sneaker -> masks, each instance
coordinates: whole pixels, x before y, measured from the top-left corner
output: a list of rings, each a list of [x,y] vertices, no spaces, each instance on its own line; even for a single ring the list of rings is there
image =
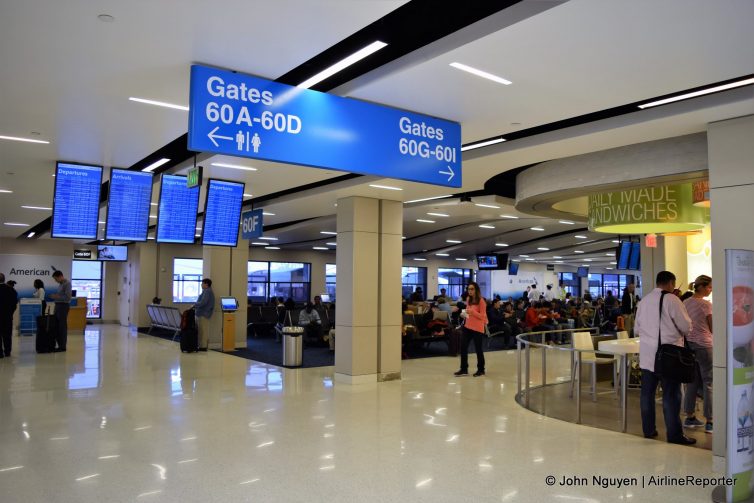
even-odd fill
[[[684,422],[683,426],[689,428],[694,428],[702,426],[705,424],[700,421],[694,416],[691,417],[686,419]]]
[[[711,422],[707,422],[705,425],[705,433],[711,434],[712,432],[713,434],[713,423]]]
[[[455,371],[454,376],[469,376],[468,371],[460,370],[456,372]]]
[[[477,377],[484,376],[485,374],[485,372],[483,371],[478,371],[472,375],[474,376],[472,377]]]

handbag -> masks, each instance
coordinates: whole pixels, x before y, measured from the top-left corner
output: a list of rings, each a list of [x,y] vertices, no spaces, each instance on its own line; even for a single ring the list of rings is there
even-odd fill
[[[694,381],[696,377],[696,356],[694,351],[688,347],[688,343],[684,336],[684,346],[678,346],[671,344],[661,344],[661,329],[658,338],[658,347],[655,358],[655,372],[664,378],[685,383],[690,383]],[[660,306],[660,322],[662,318],[662,309],[664,297],[668,292],[663,291],[661,295]]]

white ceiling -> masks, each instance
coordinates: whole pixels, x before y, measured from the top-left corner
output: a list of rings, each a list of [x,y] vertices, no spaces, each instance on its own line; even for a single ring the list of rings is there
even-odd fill
[[[21,204],[49,206],[52,195],[52,170],[56,159],[127,167],[187,131],[187,113],[128,102],[129,95],[187,104],[189,64],[200,61],[274,79],[404,3],[395,1],[233,1],[155,2],[23,1],[0,0],[0,47],[13,49],[0,51],[0,134],[26,136],[37,130],[50,146],[0,142],[0,188],[12,188],[15,194],[0,194],[0,213],[34,224],[50,213],[19,209]],[[394,70],[379,69],[340,88],[347,95],[462,122],[464,142],[472,141],[754,72],[754,1],[667,0],[663,1],[572,0],[562,5],[429,59]],[[478,190],[494,174],[536,162],[705,130],[707,122],[754,113],[754,94],[749,101],[707,107],[645,122],[641,114],[619,124],[518,141],[464,161],[463,191]],[[314,217],[319,219],[279,233],[280,243],[303,243],[292,247],[309,247],[325,223],[333,226],[337,198],[356,195],[407,200],[458,192],[416,183],[365,177],[325,189],[292,195],[266,204],[264,210],[276,213],[265,221],[272,224]],[[436,231],[451,226],[468,245],[450,249],[451,256],[465,256],[494,247],[495,236],[503,235],[513,244],[534,238],[532,231],[504,234],[525,221],[500,221],[499,213],[516,214],[511,201],[499,200],[500,213],[458,203],[456,199],[446,211],[453,216],[427,225],[415,220],[443,203],[435,202],[407,209],[404,220],[407,253],[442,249],[449,233]],[[206,177],[244,180],[249,194],[260,196],[342,175],[338,172],[256,161],[215,157],[204,163]],[[514,85],[502,86],[448,67],[455,60],[507,77]],[[554,249],[571,245],[573,237],[545,238],[538,245]],[[258,167],[255,173],[211,167],[213,161]],[[565,226],[546,219],[530,219],[548,230],[564,230]],[[370,188],[369,182],[404,188],[399,192]],[[0,226],[0,236],[18,236],[19,229]],[[102,12],[114,15],[115,23],[102,23],[95,17]],[[497,220],[494,230],[477,228],[479,223]],[[511,252],[537,251],[529,245]],[[590,240],[606,237],[589,233]]]

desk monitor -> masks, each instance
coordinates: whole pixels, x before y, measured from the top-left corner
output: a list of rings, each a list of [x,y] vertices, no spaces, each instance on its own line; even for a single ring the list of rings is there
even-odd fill
[[[223,312],[230,312],[238,310],[238,302],[236,298],[232,297],[221,297],[221,308]]]

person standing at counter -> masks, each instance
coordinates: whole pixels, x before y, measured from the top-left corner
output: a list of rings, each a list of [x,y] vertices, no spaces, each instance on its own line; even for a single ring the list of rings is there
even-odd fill
[[[6,357],[10,357],[12,345],[13,315],[16,309],[18,298],[16,291],[5,282],[5,275],[0,272],[0,358]]]
[[[703,412],[706,419],[705,432],[711,434],[713,430],[712,409],[712,353],[713,349],[712,334],[712,304],[706,299],[712,292],[712,278],[702,274],[693,282],[694,295],[683,302],[692,321],[692,328],[687,337],[690,348],[695,352],[699,372],[694,382],[686,385],[684,399],[684,407],[687,418],[684,422],[684,427],[698,427],[704,424],[695,417],[695,410],[697,391],[702,385],[704,406]]]
[[[213,313],[215,304],[215,297],[211,287],[212,283],[211,279],[205,277],[201,284],[202,291],[194,307],[199,339],[199,351],[207,351],[209,342],[210,324],[210,319]]]
[[[70,281],[66,279],[62,271],[58,270],[53,273],[53,278],[59,285],[56,293],[51,295],[55,302],[55,310],[54,315],[57,320],[58,330],[56,336],[57,349],[54,351],[62,352],[66,352],[67,342],[67,319],[70,307],[70,302],[72,298],[72,287]]]
[[[454,373],[455,376],[464,376],[468,375],[468,346],[473,338],[477,359],[477,371],[473,377],[485,376],[485,360],[482,345],[485,331],[484,327],[487,323],[486,303],[481,294],[478,284],[474,282],[470,282],[467,288],[468,299],[466,307],[461,313],[461,317],[466,320],[465,324],[462,330],[461,353],[461,359],[460,370]]]
[[[655,394],[658,384],[662,383],[663,393],[663,410],[668,442],[685,445],[695,444],[696,440],[684,436],[680,419],[681,397],[681,383],[673,378],[655,373],[655,358],[660,344],[672,344],[684,347],[684,337],[690,332],[692,323],[683,304],[678,297],[672,294],[675,288],[676,278],[672,272],[660,271],[656,278],[656,288],[646,295],[638,306],[634,329],[640,340],[641,394],[640,398],[643,433],[647,439],[657,436],[655,412]]]
[[[45,299],[46,293],[44,288],[44,284],[41,279],[35,279],[33,284],[34,290],[33,294],[33,298],[40,300],[42,304],[42,313],[45,314],[46,303]]]

